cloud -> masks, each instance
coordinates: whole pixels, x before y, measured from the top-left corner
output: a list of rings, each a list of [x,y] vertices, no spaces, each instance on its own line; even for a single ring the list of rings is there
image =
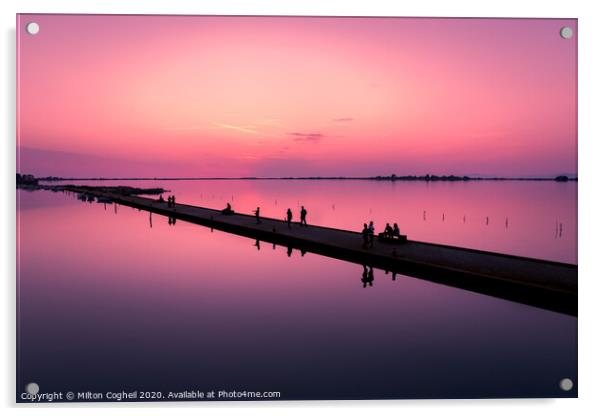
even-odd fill
[[[318,142],[322,140],[326,136],[321,133],[316,133],[290,132],[292,133],[287,133],[288,135],[293,136],[294,136],[293,141],[315,142],[313,143]]]
[[[216,126],[221,128],[234,130],[251,134],[258,134],[260,133],[256,130],[250,128],[239,126],[221,123],[215,123]]]
[[[336,118],[332,119],[332,121],[337,122],[349,122],[354,120],[353,118],[349,117],[344,117],[342,118]]]

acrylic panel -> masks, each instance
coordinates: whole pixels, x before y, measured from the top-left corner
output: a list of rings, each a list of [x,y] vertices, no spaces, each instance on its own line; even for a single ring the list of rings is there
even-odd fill
[[[293,400],[577,397],[577,19],[99,15],[18,14],[17,20],[17,402]]]

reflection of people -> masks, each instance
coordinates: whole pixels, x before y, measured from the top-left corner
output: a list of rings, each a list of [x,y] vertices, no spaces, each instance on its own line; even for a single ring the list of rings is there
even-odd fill
[[[396,280],[397,272],[393,271],[392,274],[392,281],[395,281]],[[386,269],[385,274],[387,274],[390,272],[387,270]]]
[[[293,215],[291,210],[289,207],[287,211],[286,217],[288,228],[292,227],[291,226],[291,223]]]
[[[291,257],[293,250],[294,249],[290,246],[288,246],[287,249],[287,256],[290,257]]]
[[[260,241],[258,240],[257,239],[254,245],[257,249],[258,250],[260,250]]]
[[[369,268],[365,265],[363,265],[363,270],[361,282],[363,283],[363,286],[365,289],[368,285],[371,286],[373,285],[374,275],[373,268],[371,265]]]
[[[303,225],[307,226],[306,215],[307,217],[307,210],[306,210],[303,205],[301,208],[300,215],[300,225],[303,226]]]

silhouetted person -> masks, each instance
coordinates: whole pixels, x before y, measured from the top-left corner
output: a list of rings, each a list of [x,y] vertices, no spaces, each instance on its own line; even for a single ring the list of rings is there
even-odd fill
[[[306,215],[307,217],[307,210],[306,210],[303,205],[301,208],[300,215],[300,225],[303,226],[303,225],[307,226]]]
[[[172,197],[172,207],[175,207],[176,203],[175,195],[173,196]]]
[[[226,209],[225,207],[222,211],[222,213],[225,215],[229,215],[233,214],[233,211],[230,204],[231,203],[227,203]]]
[[[394,237],[399,237],[400,235],[400,230],[397,223],[394,223],[393,227],[392,234]]]
[[[370,247],[373,247],[374,243],[374,240],[375,230],[373,221],[370,221],[368,228],[369,232],[369,235]]]
[[[162,203],[166,202],[165,201],[162,194],[161,194],[159,198],[158,202]]]
[[[365,222],[363,225],[362,233],[363,243],[363,248],[367,248],[368,246],[370,237],[369,236],[369,231],[368,226]]]
[[[386,226],[384,232],[385,237],[389,237],[393,235],[393,229],[388,222],[387,224],[386,222]]]
[[[257,207],[257,208],[254,212],[256,220],[256,223],[259,224],[261,223],[260,216],[260,207]]]
[[[286,218],[288,227],[289,228],[291,227],[291,223],[293,215],[291,210],[289,207],[286,214]]]

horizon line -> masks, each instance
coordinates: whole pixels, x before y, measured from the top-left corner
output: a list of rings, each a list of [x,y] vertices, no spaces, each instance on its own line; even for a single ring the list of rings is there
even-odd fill
[[[387,180],[391,181],[404,180],[454,180],[458,181],[467,180],[543,180],[554,180],[565,177],[569,180],[574,180],[578,179],[577,174],[564,174],[545,176],[498,176],[492,175],[480,176],[458,175],[453,174],[443,175],[425,174],[427,175],[398,175],[354,176],[251,176],[229,177],[218,176],[214,177],[169,177],[165,176],[149,177],[105,177],[101,176],[93,177],[33,176],[37,179],[42,180],[51,180],[55,181],[62,180]]]

